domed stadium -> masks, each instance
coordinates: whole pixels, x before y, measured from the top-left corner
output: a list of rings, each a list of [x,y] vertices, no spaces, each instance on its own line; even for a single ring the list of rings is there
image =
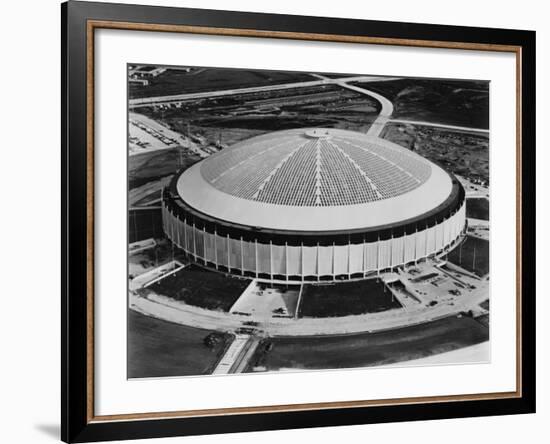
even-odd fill
[[[455,245],[466,226],[464,189],[454,177],[435,164],[407,149],[382,139],[351,131],[319,128],[308,128],[273,132],[245,140],[215,154],[175,176],[170,185],[163,193],[162,206],[164,231],[169,239],[197,263],[221,271],[273,281],[331,281],[364,278],[447,251]]]

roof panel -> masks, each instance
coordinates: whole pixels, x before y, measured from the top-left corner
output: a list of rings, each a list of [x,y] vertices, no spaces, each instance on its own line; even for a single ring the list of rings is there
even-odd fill
[[[401,147],[380,139],[375,139],[356,132],[332,129],[300,129],[275,132],[248,139],[205,160],[201,165],[201,174],[206,181],[220,191],[235,197],[278,205],[293,206],[341,206],[367,203],[396,197],[414,190],[427,181],[431,174],[431,165],[427,160]]]

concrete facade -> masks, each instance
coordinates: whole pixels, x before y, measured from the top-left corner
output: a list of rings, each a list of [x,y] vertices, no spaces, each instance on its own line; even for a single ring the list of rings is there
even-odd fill
[[[207,232],[204,227],[200,228],[184,219],[180,219],[163,200],[162,207],[164,230],[168,238],[195,261],[214,268],[240,275],[254,276],[269,279],[298,281],[313,280],[340,280],[348,278],[357,278],[407,264],[412,264],[425,258],[445,251],[451,248],[465,231],[466,225],[465,202],[463,201],[459,208],[440,223],[416,232],[373,242],[321,245],[321,241],[316,246],[292,245],[239,238]]]

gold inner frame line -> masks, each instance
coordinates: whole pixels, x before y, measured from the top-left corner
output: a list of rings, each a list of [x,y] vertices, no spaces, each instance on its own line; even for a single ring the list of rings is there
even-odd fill
[[[214,416],[321,410],[340,408],[352,408],[430,403],[453,402],[518,398],[522,396],[522,350],[521,323],[522,291],[521,287],[522,277],[522,241],[521,237],[522,221],[521,205],[522,199],[522,114],[521,102],[522,80],[521,74],[522,62],[522,46],[463,42],[440,41],[308,33],[175,25],[136,23],[119,21],[87,20],[87,126],[86,130],[87,138],[86,154],[87,162],[87,292],[86,296],[87,316],[87,423],[97,422]],[[121,414],[95,416],[94,411],[94,278],[94,66],[94,31],[100,28],[139,31],[187,33],[192,34],[283,39],[346,43],[352,43],[429,48],[454,49],[514,53],[516,57],[516,315],[516,390],[512,392],[481,393],[457,395],[412,397],[376,400],[366,400],[226,408]]]

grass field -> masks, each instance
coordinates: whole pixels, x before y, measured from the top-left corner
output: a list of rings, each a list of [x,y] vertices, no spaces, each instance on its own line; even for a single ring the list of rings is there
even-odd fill
[[[197,266],[191,265],[180,271],[159,281],[148,288],[158,294],[164,295],[185,302],[186,304],[208,309],[227,312],[250,283],[251,280],[228,277],[220,273],[207,271]]]
[[[489,200],[484,198],[468,198],[466,202],[466,216],[472,218],[484,220],[489,220]]]
[[[187,152],[183,153],[180,157],[180,149],[173,148],[161,150],[129,156],[128,163],[128,173],[129,189],[135,188],[153,180],[157,180],[177,172],[182,168],[187,168],[200,160],[200,156]],[[179,163],[181,159],[184,163]]]
[[[129,310],[128,315],[128,350],[127,361],[129,378],[201,375],[208,374],[212,372],[230,340],[230,335],[216,333],[220,340],[212,347],[205,346],[204,340],[212,331],[179,325],[149,317]]]
[[[460,318],[454,317],[439,320],[426,324],[385,332],[344,336],[296,338],[272,338],[268,340],[272,345],[265,342],[259,346],[258,350],[251,360],[247,371],[252,371],[257,366],[263,366],[268,372],[284,368],[303,369],[323,369],[365,367],[397,363],[403,361],[422,358],[480,343],[489,340],[489,329],[472,318],[464,316]]]
[[[318,85],[309,87],[242,94],[206,99],[188,100],[179,107],[157,109],[150,107],[142,108],[141,112],[182,134],[200,135],[210,144],[215,144],[221,135],[223,143],[229,145],[249,137],[271,131],[316,126],[346,129],[366,132],[378,114],[379,104],[370,98],[334,85]]]
[[[393,102],[394,108],[393,118],[427,121],[437,123],[478,128],[488,128],[489,122],[489,83],[488,81],[407,78],[397,80],[377,82],[371,82],[361,85],[368,89],[379,93]]]
[[[485,276],[489,271],[489,241],[468,235],[463,242],[448,254],[447,259],[450,262],[463,268],[468,271],[472,272],[479,276]]]
[[[160,209],[148,209],[146,210],[132,210],[128,212],[128,240],[130,243],[151,238],[164,238],[164,233],[162,223],[162,215]]]
[[[308,284],[304,285],[301,302],[299,309],[299,317],[333,317],[378,312],[402,307],[380,280],[372,279],[363,281],[321,285]]]
[[[471,180],[479,179],[489,183],[489,139],[487,134],[450,130],[432,127],[399,123],[388,123],[381,134],[383,138],[407,148],[436,163],[452,173],[460,175]]]
[[[476,321],[480,323],[484,326],[488,328],[489,328],[490,324],[490,317],[487,313],[487,315],[483,315],[476,318]]]

